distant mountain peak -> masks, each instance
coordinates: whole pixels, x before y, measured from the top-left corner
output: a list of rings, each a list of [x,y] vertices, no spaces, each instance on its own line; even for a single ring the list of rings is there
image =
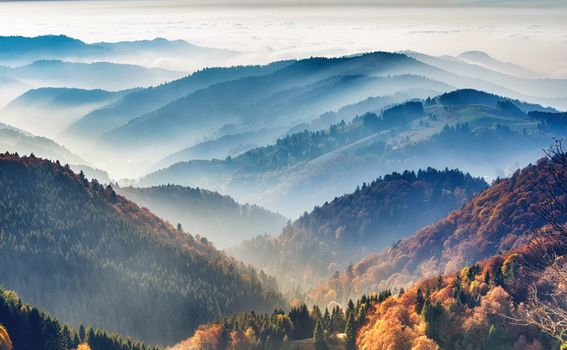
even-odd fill
[[[509,75],[520,77],[537,79],[538,78],[542,78],[543,74],[534,71],[530,69],[514,63],[501,61],[493,57],[489,54],[483,51],[477,50],[462,52],[457,58],[474,64],[478,64],[487,68],[496,70]]]
[[[487,53],[483,51],[471,50],[473,51],[467,51],[462,53],[457,57],[464,58],[473,58],[492,59],[492,57]]]

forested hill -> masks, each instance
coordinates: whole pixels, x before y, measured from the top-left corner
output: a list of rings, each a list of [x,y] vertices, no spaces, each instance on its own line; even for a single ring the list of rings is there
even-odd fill
[[[484,180],[470,176],[459,171],[446,169],[441,171],[430,168],[416,172],[392,173],[363,186],[352,193],[336,198],[332,201],[314,209],[311,213],[303,215],[291,225],[286,227],[279,236],[261,236],[242,244],[229,252],[238,258],[255,266],[264,268],[280,280],[280,285],[285,288],[308,288],[336,271],[341,271],[350,263],[370,254],[381,250],[418,229],[439,219],[451,211],[457,209],[470,198],[484,189],[487,185]]]
[[[0,349],[5,350],[66,350],[70,349],[87,350],[159,350],[159,348],[146,345],[133,339],[124,337],[104,330],[81,326],[74,328],[62,323],[33,306],[24,303],[14,291],[0,289]]]
[[[374,303],[366,312],[366,319],[357,330],[356,347],[362,349],[514,349],[560,349],[559,344],[556,339],[542,331],[534,325],[528,325],[521,317],[521,311],[532,302],[529,295],[529,288],[538,285],[541,289],[551,293],[559,290],[556,285],[549,284],[549,274],[544,267],[530,271],[524,268],[523,262],[539,257],[526,249],[506,254],[498,255],[484,261],[467,266],[459,271],[422,280],[404,292],[390,298],[381,303]]]
[[[180,223],[185,230],[208,238],[214,245],[220,249],[235,245],[247,239],[266,233],[277,233],[283,228],[286,222],[286,218],[280,215],[266,210],[259,206],[247,204],[239,204],[230,197],[214,192],[198,188],[193,188],[176,185],[164,185],[146,188],[124,187],[114,187],[115,191],[133,201],[139,205],[145,207],[173,224]]]
[[[310,310],[304,305],[292,308],[289,314],[277,309],[272,315],[260,315],[253,312],[233,316],[216,323],[201,326],[194,336],[174,346],[171,350],[285,350],[289,349],[374,350],[393,349],[432,350],[449,349],[528,350],[560,349],[560,343],[557,338],[565,338],[560,332],[564,327],[560,324],[544,332],[534,324],[527,324],[526,309],[531,312],[533,323],[545,320],[538,317],[547,315],[551,317],[543,322],[558,320],[551,312],[562,311],[557,304],[551,302],[556,295],[563,296],[564,290],[558,281],[557,270],[552,267],[553,260],[542,259],[542,251],[551,250],[565,253],[565,239],[551,239],[538,248],[532,249],[521,248],[513,252],[497,255],[452,273],[421,280],[407,289],[394,293],[390,289],[361,296],[356,302],[350,301],[342,308],[334,303],[325,308],[314,307]],[[537,304],[529,292],[535,285],[541,290],[544,304]],[[541,262],[537,267],[529,268],[529,264],[538,258]],[[533,308],[543,305],[551,308],[543,310]]]
[[[188,336],[198,324],[213,320],[221,315],[248,309],[271,310],[282,301],[266,274],[260,274],[218,251],[203,238],[199,239],[175,229],[151,213],[118,195],[109,187],[103,187],[95,181],[90,182],[81,174],[75,174],[67,167],[38,158],[4,154],[0,158],[0,264],[5,267],[0,277],[0,284],[19,293],[24,299],[45,309],[63,321],[75,325],[83,323],[102,327],[152,343],[168,344]]]
[[[390,248],[361,260],[350,269],[312,290],[309,295],[311,300],[326,303],[332,300],[345,300],[351,295],[359,295],[365,291],[388,287],[403,287],[421,278],[455,271],[465,266],[492,256],[515,248],[531,233],[545,224],[538,210],[548,201],[540,191],[541,186],[555,188],[562,185],[557,183],[549,161],[544,159],[517,172],[511,178],[500,180],[474,198],[462,208],[453,212],[433,225],[425,228]],[[558,223],[563,223],[567,221],[565,217],[557,217]]]
[[[431,275],[403,288],[381,290],[375,284],[370,295],[361,294],[355,304],[351,299],[340,306],[331,301],[325,309],[314,305],[310,313],[304,305],[293,308],[287,315],[281,310],[265,316],[249,313],[200,327],[194,336],[174,346],[174,350],[239,349],[336,349],[355,350],[403,349],[424,350],[455,349],[525,350],[564,349],[567,345],[564,322],[567,239],[567,185],[567,155],[560,146],[549,151],[549,157],[486,190],[463,208],[448,216],[455,221],[455,235],[440,234],[435,224],[406,240],[428,248],[414,247],[387,267],[392,276],[406,273],[416,266]],[[439,250],[447,250],[446,256],[459,258],[468,253],[471,261],[460,268],[446,273],[434,272]],[[485,260],[477,257],[489,252],[488,245],[499,246],[500,250]],[[410,260],[413,250],[425,261],[419,266]],[[381,266],[377,264],[367,270],[369,279],[373,277],[371,269],[378,270],[390,262],[384,259]],[[448,253],[455,243],[466,245]],[[350,273],[362,268],[359,263]],[[348,283],[357,283],[352,278]],[[513,248],[505,252],[506,246]]]

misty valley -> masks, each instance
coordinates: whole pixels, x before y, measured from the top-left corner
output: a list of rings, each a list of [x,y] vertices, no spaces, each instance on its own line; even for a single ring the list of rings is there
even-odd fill
[[[0,23],[0,114],[0,350],[302,350],[567,349],[567,80],[567,75],[501,58],[472,38],[467,51],[450,41],[445,52],[416,45],[397,50],[377,46],[343,55],[314,40],[328,28],[325,2],[314,2],[322,18],[301,28],[314,42],[256,52],[253,47],[221,47],[203,39],[197,43],[164,33],[164,38],[140,32],[131,40],[87,40],[68,34],[15,35]],[[61,6],[61,15],[46,23],[62,23],[71,18],[65,11],[95,4],[98,11],[86,17],[83,35],[94,33],[96,21],[132,21],[142,15],[128,9],[141,7],[144,28],[182,28],[183,13],[218,5],[146,2],[38,2],[41,8]],[[228,13],[276,13],[279,4],[252,5],[245,2],[221,8]],[[18,9],[34,5],[15,3],[0,4],[0,19]],[[265,28],[270,26],[257,17],[234,28]],[[153,9],[180,13],[164,23]],[[273,36],[274,45],[295,35],[292,29]],[[206,16],[197,18],[215,34],[214,19]],[[461,5],[443,4],[437,10],[464,11]],[[308,11],[292,3],[285,11]],[[563,5],[537,5],[565,12]],[[488,11],[497,10],[486,4],[472,4]],[[341,4],[347,12],[359,5]],[[339,28],[352,26],[337,19]],[[442,29],[429,35],[447,35]]]

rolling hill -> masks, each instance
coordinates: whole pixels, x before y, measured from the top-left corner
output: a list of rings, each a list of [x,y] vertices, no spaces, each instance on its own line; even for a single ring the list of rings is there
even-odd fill
[[[336,58],[312,58],[298,61],[270,75],[231,82],[185,97],[149,114],[137,118],[124,126],[109,133],[103,137],[104,142],[113,145],[138,146],[148,141],[155,143],[157,139],[170,142],[181,135],[194,137],[199,135],[195,127],[216,131],[225,124],[234,123],[238,125],[261,122],[269,116],[272,123],[280,123],[279,118],[286,117],[285,122],[296,121],[303,122],[313,118],[313,108],[317,107],[318,103],[327,104],[327,108],[318,114],[364,100],[369,97],[383,95],[384,92],[373,91],[374,85],[366,87],[365,96],[349,94],[349,88],[354,85],[364,89],[365,79],[401,75],[418,75],[454,87],[479,89],[526,100],[530,100],[538,92],[542,95],[553,98],[562,96],[550,95],[551,92],[562,91],[561,86],[565,85],[565,81],[542,80],[538,82],[510,76],[463,62],[458,62],[461,66],[454,68],[449,64],[457,64],[452,61],[437,63],[441,59],[431,58],[425,63],[402,54],[376,52],[367,54]],[[530,87],[538,84],[546,86],[526,91],[515,91],[511,87]],[[161,120],[160,133],[156,135],[149,134],[148,130],[155,130],[156,120]],[[386,94],[390,95],[401,89],[390,86]],[[132,140],[133,134],[142,136],[143,141]],[[481,70],[486,74],[469,74],[470,69],[474,72]],[[205,121],[201,116],[205,114],[209,116]],[[318,99],[325,96],[330,96],[325,100]],[[345,102],[347,98],[356,99]],[[213,98],[216,104],[210,103]],[[439,91],[439,86],[433,90]]]
[[[405,287],[420,279],[453,272],[494,255],[516,249],[537,229],[546,224],[542,216],[537,213],[547,199],[540,189],[541,185],[555,187],[560,185],[555,179],[550,161],[545,158],[535,164],[518,171],[511,177],[497,181],[489,188],[478,195],[465,205],[431,226],[421,229],[414,235],[377,254],[373,254],[359,261],[350,269],[315,288],[309,294],[310,300],[325,303],[335,300],[343,301],[352,296],[375,290],[396,287]],[[566,218],[560,216],[557,222],[562,223]]]
[[[465,267],[460,271],[419,281],[407,289],[394,294],[389,290],[363,295],[354,302],[350,301],[345,308],[335,304],[322,310],[314,306],[310,313],[305,305],[294,307],[287,315],[280,309],[270,315],[261,315],[251,312],[233,316],[221,322],[202,325],[194,335],[174,346],[172,350],[203,350],[207,349],[226,350],[236,347],[243,350],[259,349],[264,350],[292,348],[306,350],[328,349],[337,350],[360,349],[376,350],[393,349],[423,349],[428,350],[451,349],[559,349],[562,344],[559,331],[563,326],[545,331],[521,318],[522,312],[531,303],[530,290],[535,285],[549,293],[563,293],[563,289],[550,279],[554,272],[547,259],[539,268],[529,268],[527,264],[535,259],[541,258],[541,254],[525,249],[492,257],[488,259]],[[565,251],[565,243],[547,245],[547,248]],[[305,330],[305,334],[298,334],[297,329]],[[549,312],[550,320],[556,320]]]
[[[469,88],[477,88],[497,94],[509,96],[517,99],[526,100],[531,102],[563,109],[567,108],[567,94],[563,92],[567,86],[567,80],[561,79],[542,78],[542,76],[532,72],[523,74],[521,68],[515,67],[510,67],[510,65],[502,62],[497,63],[489,57],[481,58],[481,54],[474,55],[470,54],[463,56],[456,57],[446,56],[436,57],[414,52],[405,52],[405,54],[427,64],[449,72],[473,79],[478,79],[493,85],[484,87],[470,85]],[[485,62],[494,62],[486,65],[479,64],[480,61]],[[473,61],[472,58],[478,56],[478,61]]]
[[[346,113],[360,114],[381,109],[372,106],[376,99],[396,95],[411,99],[432,96],[458,88],[472,88],[545,105],[562,106],[560,92],[566,83],[560,80],[524,78],[502,73],[456,58],[434,57],[413,53],[397,53],[376,52],[365,54],[334,58],[312,58],[293,61],[276,62],[268,66],[206,69],[183,79],[132,94],[114,104],[110,104],[88,114],[65,132],[65,141],[78,148],[82,146],[90,152],[84,154],[96,166],[107,169],[115,177],[138,177],[140,172],[155,171],[155,164],[162,166],[169,165],[169,160],[161,162],[171,154],[182,155],[184,150],[187,158],[173,158],[179,161],[212,157],[235,156],[255,145],[260,146],[285,134],[282,130],[299,131],[303,128],[317,130],[339,122]],[[232,146],[213,152],[193,152],[205,142],[224,138],[220,143]],[[265,140],[256,137],[263,129],[267,132]],[[99,155],[112,153],[112,161]],[[238,198],[248,202],[257,198]],[[404,102],[398,99],[390,103]]]
[[[16,98],[0,110],[0,120],[8,124],[18,127],[35,134],[60,140],[60,133],[87,113],[118,100],[124,95],[132,92],[132,90],[113,92],[98,89],[94,90],[89,90],[73,88],[40,88],[27,91]]]
[[[155,150],[158,143],[162,148],[166,146],[174,149],[190,145],[191,140],[196,140],[219,130],[226,125],[235,124],[241,131],[273,126],[294,124],[311,119],[331,109],[329,106],[341,107],[346,104],[351,104],[372,96],[388,95],[405,88],[426,88],[437,91],[446,91],[450,89],[449,85],[410,75],[436,69],[423,64],[404,55],[385,53],[373,53],[355,57],[326,59],[318,58],[300,60],[271,74],[244,78],[211,86],[207,89],[201,90],[166,105],[155,111],[131,120],[125,125],[113,130],[102,136],[100,144],[112,147],[143,151],[147,146]]]
[[[467,62],[480,65],[490,69],[493,69],[509,75],[527,78],[541,78],[542,74],[533,71],[529,69],[510,62],[502,62],[492,57],[484,51],[468,51],[462,53],[457,56],[458,58]]]
[[[108,329],[152,343],[169,344],[186,337],[199,324],[227,314],[249,309],[272,310],[282,302],[272,280],[263,273],[259,273],[218,251],[204,238],[197,238],[174,228],[151,213],[118,195],[112,190],[73,172],[67,167],[34,157],[20,157],[7,153],[0,156],[0,230],[2,239],[0,259],[2,266],[8,266],[0,276],[0,283],[5,287],[16,291],[27,301],[43,308],[61,320],[77,326],[81,323]]]
[[[211,65],[225,64],[238,53],[230,51],[197,46],[182,40],[168,40],[161,38],[150,40],[88,43],[65,35],[44,35],[35,37],[13,36],[0,36],[0,64],[14,66],[22,66],[40,60],[58,60],[87,63],[95,61],[105,61],[130,64],[138,64],[143,66],[168,68],[176,70],[191,71],[203,66],[207,62]]]
[[[507,175],[538,157],[542,148],[547,146],[554,137],[563,137],[567,131],[565,127],[545,128],[536,112],[551,113],[548,118],[557,119],[561,114],[552,109],[470,89],[462,89],[419,101],[411,101],[382,109],[379,114],[371,113],[357,116],[350,123],[340,122],[325,130],[298,132],[281,138],[274,144],[250,150],[240,155],[220,160],[197,160],[177,163],[149,174],[139,181],[144,186],[172,183],[203,187],[221,191],[240,201],[256,203],[295,218],[305,211],[336,196],[349,192],[359,184],[372,181],[376,176],[395,171],[432,167],[443,168],[447,166],[483,176],[490,179]]]
[[[67,149],[50,139],[43,137],[33,135],[24,131],[5,124],[0,123],[0,152],[16,152],[23,155],[32,153],[38,156],[55,161],[57,160],[64,164],[66,163],[77,164],[84,164],[84,160],[72,153]]]
[[[435,225],[427,227],[385,252],[389,254],[408,242],[422,245],[404,252],[403,259],[382,261],[403,274],[415,268],[411,261],[413,251],[426,262],[419,271],[429,276],[403,288],[379,289],[375,284],[369,294],[359,294],[355,302],[344,300],[343,306],[333,301],[323,310],[316,305],[309,311],[304,304],[293,307],[288,314],[278,309],[271,315],[257,315],[251,312],[233,316],[212,324],[202,325],[194,335],[176,345],[175,350],[233,349],[236,345],[242,350],[257,349],[367,349],[372,350],[395,349],[556,349],[565,346],[564,324],[565,289],[562,283],[566,272],[565,257],[567,250],[566,200],[567,158],[559,142],[538,164],[529,166],[509,179],[499,181],[463,207]],[[451,266],[451,272],[435,271],[438,254],[443,250],[447,251],[446,257],[460,259],[464,253],[474,255],[470,262],[459,267]],[[434,233],[449,219],[457,219],[449,235]],[[356,287],[357,280],[347,277],[357,274],[358,264],[341,276]],[[506,251],[492,248],[485,250],[496,241],[513,248]],[[472,216],[464,215],[472,207],[476,207]],[[475,259],[487,253],[489,258]],[[461,245],[460,249],[453,249],[455,243]]]
[[[14,67],[0,67],[0,75],[16,79],[36,87],[71,87],[89,89],[120,90],[155,85],[181,77],[185,73],[156,68],[148,68],[138,65],[103,62],[81,63],[56,60],[40,60],[24,66]]]
[[[288,62],[283,61],[264,66],[242,66],[226,68],[207,68],[180,79],[157,86],[135,91],[125,96],[120,100],[86,114],[66,131],[65,136],[73,139],[82,140],[86,139],[91,141],[103,134],[126,123],[134,118],[157,109],[169,103],[194,92],[222,82],[239,79],[243,77],[269,74],[285,66]]]
[[[474,178],[457,170],[438,171],[430,168],[422,171],[389,174],[359,188],[355,192],[337,198],[303,215],[276,236],[259,236],[227,251],[240,260],[263,269],[277,278],[281,287],[288,292],[296,290],[305,291],[336,271],[343,271],[348,264],[372,253],[380,251],[424,226],[432,223],[464,204],[467,200],[485,188],[487,184],[482,179]]]
[[[186,231],[206,237],[210,241],[218,248],[223,249],[237,244],[245,240],[261,234],[279,232],[286,223],[286,218],[278,214],[270,212],[260,207],[254,205],[237,203],[230,197],[202,189],[185,187],[174,185],[165,185],[155,187],[145,188],[123,187],[114,186],[113,188],[116,192],[141,206],[145,207],[173,224],[180,223]]]

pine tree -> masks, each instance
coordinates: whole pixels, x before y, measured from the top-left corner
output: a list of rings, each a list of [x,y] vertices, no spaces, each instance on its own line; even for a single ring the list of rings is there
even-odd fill
[[[346,336],[346,340],[345,338],[346,344],[346,350],[355,350],[356,348],[356,332],[355,323],[354,312],[349,312],[345,330]]]
[[[325,312],[323,318],[324,328],[328,331],[330,331],[331,323],[331,317],[328,308],[325,308]]]
[[[326,338],[325,333],[321,324],[320,320],[317,320],[315,324],[314,334],[313,335],[313,339],[315,347],[316,350],[328,350],[328,346],[326,342]]]
[[[419,314],[421,314],[425,299],[422,292],[421,288],[418,288],[417,290],[416,303],[416,312]]]
[[[228,344],[229,344],[230,338],[230,328],[231,328],[226,318],[225,317],[223,324],[221,334],[218,343],[219,349],[225,349]]]
[[[497,286],[504,286],[504,276],[503,276],[501,268],[497,268],[495,269],[494,278],[494,284]]]
[[[79,332],[78,337],[79,335],[79,341],[81,342],[85,342],[87,340],[86,337],[86,333],[85,328],[83,324],[81,324],[79,328]]]
[[[355,310],[355,306],[352,300],[353,299],[350,299],[347,305],[347,312],[346,310],[347,315]]]

